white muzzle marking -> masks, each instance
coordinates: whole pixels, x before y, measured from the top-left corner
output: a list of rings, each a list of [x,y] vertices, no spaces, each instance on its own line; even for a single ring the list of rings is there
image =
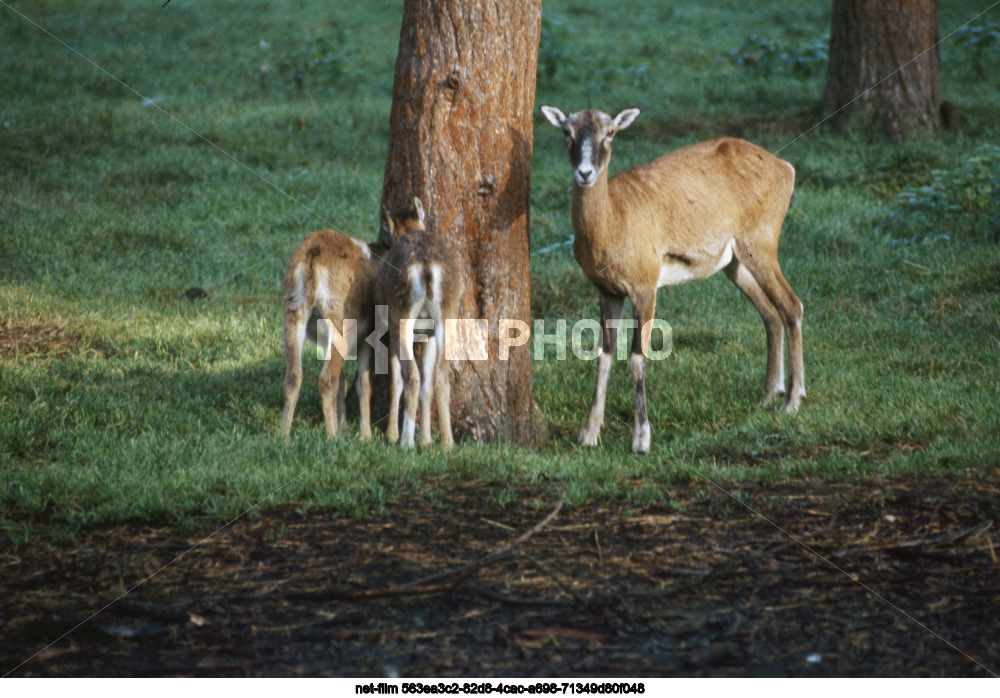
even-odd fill
[[[591,187],[596,183],[597,177],[597,172],[593,162],[593,144],[589,139],[581,143],[580,154],[580,160],[574,172],[574,177],[576,184],[582,187]]]

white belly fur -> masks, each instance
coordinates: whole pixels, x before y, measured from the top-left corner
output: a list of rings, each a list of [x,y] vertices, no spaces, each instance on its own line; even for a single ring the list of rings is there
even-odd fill
[[[658,287],[681,284],[690,281],[708,277],[730,264],[733,258],[735,245],[735,239],[730,238],[713,264],[706,265],[697,263],[689,265],[677,260],[669,259],[662,264],[658,280]]]

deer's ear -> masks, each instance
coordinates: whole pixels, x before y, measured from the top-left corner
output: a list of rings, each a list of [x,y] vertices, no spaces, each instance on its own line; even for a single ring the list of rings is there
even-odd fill
[[[384,232],[392,236],[394,228],[392,219],[387,209],[383,206],[381,210],[380,219],[380,234]]]
[[[543,105],[540,108],[543,114],[552,126],[565,130],[567,119],[566,115],[559,109],[555,107]]]
[[[387,209],[383,205],[380,215],[380,226],[377,241],[378,246],[384,251],[389,249],[392,245],[394,241],[394,225],[391,217]]]
[[[420,197],[413,197],[413,204],[414,210],[420,225],[423,226],[425,225],[425,212]]]
[[[615,129],[618,131],[623,130],[633,123],[640,113],[639,108],[630,108],[624,110],[614,117],[613,121]]]

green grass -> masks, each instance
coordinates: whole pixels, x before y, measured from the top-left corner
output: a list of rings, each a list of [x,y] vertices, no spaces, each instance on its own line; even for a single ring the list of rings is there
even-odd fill
[[[977,76],[974,56],[953,41],[942,44],[942,89],[962,117],[962,128],[921,143],[885,144],[860,134],[802,133],[823,88],[823,71],[800,76],[743,67],[730,57],[752,36],[788,51],[813,49],[829,31],[826,3],[778,2],[651,3],[636,1],[545,3],[537,101],[565,109],[642,107],[641,119],[617,141],[613,170],[651,159],[664,151],[736,128],[797,166],[797,190],[783,233],[780,255],[784,272],[806,305],[805,348],[808,400],[796,416],[762,407],[765,333],[756,312],[723,277],[659,292],[658,315],[673,326],[674,354],[648,367],[647,388],[654,447],[646,458],[630,454],[631,382],[622,361],[613,369],[602,448],[582,451],[573,444],[593,392],[594,362],[543,358],[534,363],[535,397],[552,425],[553,442],[542,450],[464,443],[448,456],[435,449],[413,453],[355,440],[356,424],[333,443],[323,440],[314,362],[310,362],[290,445],[275,440],[282,400],[281,277],[290,252],[307,231],[331,225],[366,240],[375,238],[402,2],[350,3],[293,1],[153,4],[14,1],[15,8],[152,101],[151,106],[6,7],[0,12],[0,347],[0,515],[12,544],[28,540],[31,521],[69,526],[135,520],[182,523],[204,515],[219,520],[281,503],[363,517],[385,509],[406,493],[438,498],[455,482],[481,483],[485,497],[504,505],[523,493],[567,490],[570,505],[599,499],[670,504],[672,486],[706,477],[724,482],[995,474],[1000,460],[1000,249],[981,228],[1000,214],[915,216],[897,196],[967,176],[962,164],[1000,142],[1000,96]],[[532,198],[532,308],[535,319],[594,318],[598,299],[567,248],[570,174],[561,135],[537,117]],[[942,37],[981,9],[972,0],[942,6]],[[193,285],[208,290],[208,301],[188,302],[182,292]],[[978,191],[988,206],[999,185],[983,181]]]

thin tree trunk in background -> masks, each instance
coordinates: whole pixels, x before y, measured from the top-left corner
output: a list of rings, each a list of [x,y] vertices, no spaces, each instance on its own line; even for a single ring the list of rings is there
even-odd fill
[[[832,17],[827,82],[823,108],[826,115],[836,113],[832,119],[838,126],[848,129],[880,132],[893,139],[935,133],[941,127],[941,104],[938,41],[938,0],[834,0]]]
[[[414,195],[423,199],[429,226],[452,243],[460,267],[453,271],[463,282],[459,318],[488,320],[488,360],[450,362],[454,428],[480,441],[498,439],[527,444],[535,438],[535,413],[531,382],[530,343],[512,348],[508,361],[498,359],[498,333],[502,318],[518,319],[530,325],[529,204],[535,82],[541,11],[541,0],[405,0],[394,84],[388,155],[384,177],[383,204],[389,211],[404,207]],[[461,351],[477,352],[475,336],[456,337]]]

